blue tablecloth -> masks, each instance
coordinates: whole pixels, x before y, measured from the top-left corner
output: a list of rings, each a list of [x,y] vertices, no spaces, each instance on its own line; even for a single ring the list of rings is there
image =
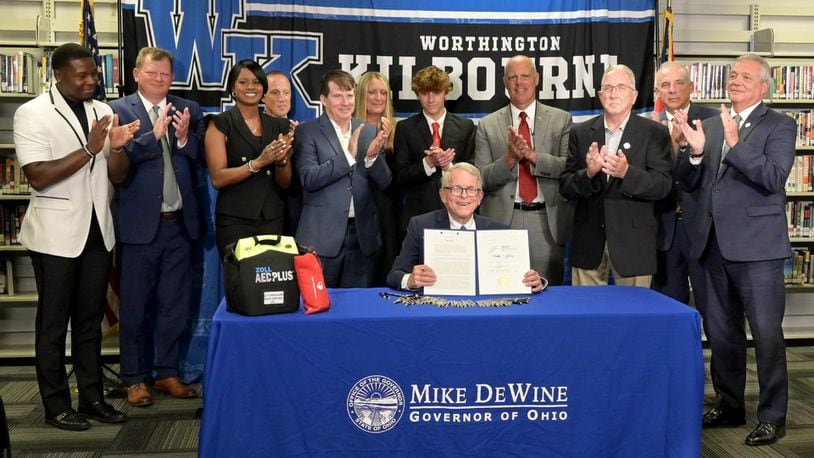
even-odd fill
[[[646,288],[612,287],[554,287],[534,296],[529,304],[498,308],[440,308],[425,305],[408,307],[379,298],[379,289],[330,290],[333,306],[329,312],[310,316],[299,313],[248,318],[227,312],[223,303],[213,318],[204,381],[204,407],[199,452],[204,457],[259,456],[699,456],[704,375],[699,316],[695,310]]]

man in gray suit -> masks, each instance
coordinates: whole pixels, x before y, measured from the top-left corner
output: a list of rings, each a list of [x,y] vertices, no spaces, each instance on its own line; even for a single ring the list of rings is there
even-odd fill
[[[381,244],[378,222],[370,186],[383,189],[390,183],[391,174],[382,153],[389,134],[389,129],[381,129],[377,135],[375,126],[362,124],[360,120],[352,117],[355,106],[354,79],[348,72],[334,69],[321,78],[320,97],[325,112],[317,119],[298,125],[294,141],[294,161],[303,189],[303,207],[296,234],[298,243],[314,247],[322,262],[327,287],[368,287],[372,276],[372,255]]]
[[[540,78],[533,61],[528,56],[517,55],[511,58],[505,65],[503,80],[510,98],[509,105],[483,118],[480,122],[476,133],[475,164],[481,169],[486,197],[480,212],[515,228],[529,229],[532,268],[548,279],[551,284],[558,285],[563,281],[565,246],[570,234],[573,210],[569,202],[559,195],[558,189],[560,175],[564,169],[568,152],[568,142],[572,119],[568,112],[547,106],[536,101],[536,89]]]

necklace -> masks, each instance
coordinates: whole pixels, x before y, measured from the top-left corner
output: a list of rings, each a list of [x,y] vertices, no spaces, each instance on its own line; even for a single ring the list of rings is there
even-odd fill
[[[252,133],[259,136],[261,128],[261,124],[259,116],[258,118],[249,119],[247,118],[244,120],[247,126]]]

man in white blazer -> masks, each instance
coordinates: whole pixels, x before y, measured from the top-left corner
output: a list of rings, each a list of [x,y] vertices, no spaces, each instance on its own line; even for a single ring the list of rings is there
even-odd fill
[[[45,410],[45,422],[65,430],[83,430],[91,427],[87,419],[110,423],[124,422],[126,416],[105,402],[102,395],[101,356],[101,326],[111,254],[115,241],[109,204],[107,158],[108,154],[119,154],[138,128],[138,121],[121,127],[108,105],[91,99],[98,82],[97,68],[90,51],[74,42],[59,47],[53,52],[52,63],[55,85],[48,91],[19,107],[14,116],[14,140],[18,161],[32,188],[30,203],[21,228],[20,241],[29,251],[34,269],[38,295],[35,335],[35,361],[38,383]],[[69,319],[71,324],[72,356],[79,392],[78,410],[72,408],[65,366],[65,343]]]
[[[483,118],[480,122],[476,133],[475,164],[481,170],[486,198],[481,208],[481,214],[490,217],[514,228],[529,229],[531,265],[554,286],[563,282],[565,245],[570,235],[573,209],[570,203],[559,194],[559,178],[564,169],[568,152],[568,140],[573,118],[568,112],[539,103],[536,98],[539,75],[531,58],[520,55],[511,58],[505,65],[503,80],[510,98],[509,105]],[[524,192],[524,180],[527,184],[528,192]]]

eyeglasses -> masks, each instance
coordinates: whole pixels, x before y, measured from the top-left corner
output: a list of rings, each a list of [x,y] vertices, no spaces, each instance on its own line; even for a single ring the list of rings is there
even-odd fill
[[[604,85],[600,87],[600,93],[610,94],[615,91],[621,95],[627,93],[628,91],[632,91],[635,89],[628,86],[620,84],[621,85]]]
[[[473,197],[478,195],[482,192],[482,188],[471,187],[451,186],[441,188],[449,192],[454,196],[461,197],[465,194],[470,197]]]

